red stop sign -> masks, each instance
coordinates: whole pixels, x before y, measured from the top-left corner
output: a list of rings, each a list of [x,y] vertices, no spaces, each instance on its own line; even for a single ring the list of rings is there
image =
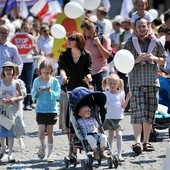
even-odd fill
[[[33,40],[31,36],[29,34],[25,33],[18,33],[14,35],[11,39],[11,43],[15,44],[18,50],[20,55],[26,55],[30,53],[32,49],[33,45]]]

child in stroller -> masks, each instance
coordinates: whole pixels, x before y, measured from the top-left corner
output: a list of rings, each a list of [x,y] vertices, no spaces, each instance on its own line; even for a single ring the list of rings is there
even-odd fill
[[[75,136],[76,136],[74,141],[70,141],[70,146],[69,150],[74,150],[75,152],[75,149],[71,149],[76,147],[81,150],[85,151],[85,154],[87,159],[81,161],[81,165],[82,169],[89,169],[89,170],[93,169],[93,159],[97,159],[97,160],[100,165],[101,161],[101,158],[106,158],[110,169],[111,167],[112,169],[113,163],[116,169],[118,166],[118,160],[116,156],[114,156],[112,150],[111,150],[106,137],[104,134],[104,129],[103,131],[101,120],[99,116],[100,114],[100,110],[104,107],[106,100],[106,95],[101,92],[94,92],[83,87],[78,87],[73,90],[69,96],[70,116],[70,122],[75,132]],[[102,141],[100,138],[100,146],[98,141],[96,146],[96,141],[94,137],[92,136],[98,136],[98,127],[99,127],[101,133]],[[87,122],[85,121],[86,117],[95,122],[93,122],[96,126],[89,126],[88,124],[88,130],[87,127]],[[72,163],[73,162],[66,157],[64,159],[67,168],[70,162]],[[93,150],[94,156],[94,158],[91,153]],[[77,165],[73,161],[74,166],[76,166]],[[91,121],[87,121],[92,125]],[[108,154],[104,153],[108,151]],[[87,112],[88,113],[83,113],[83,112]],[[88,131],[84,131],[84,129],[86,130]],[[88,134],[87,136],[85,135]],[[104,150],[107,149],[106,151]]]
[[[99,125],[97,121],[94,117],[91,116],[91,110],[89,106],[87,105],[83,105],[85,106],[81,106],[78,112],[78,114],[80,117],[77,121],[78,125],[80,129],[81,133],[83,136],[88,142],[90,146],[93,151],[94,157],[94,159],[99,160],[101,155],[102,158],[109,158],[109,154],[108,156],[104,151],[107,147],[107,136],[101,133],[99,127]],[[97,147],[97,145],[98,141],[100,144],[100,154]]]

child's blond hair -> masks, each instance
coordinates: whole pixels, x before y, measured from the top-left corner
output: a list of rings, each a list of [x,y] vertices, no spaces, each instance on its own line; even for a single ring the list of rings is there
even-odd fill
[[[109,89],[108,84],[108,80],[113,80],[119,83],[118,91],[119,90],[120,91],[124,91],[124,83],[122,79],[116,74],[111,74],[113,75],[110,75],[103,79],[102,84],[102,89],[104,90],[108,90]]]

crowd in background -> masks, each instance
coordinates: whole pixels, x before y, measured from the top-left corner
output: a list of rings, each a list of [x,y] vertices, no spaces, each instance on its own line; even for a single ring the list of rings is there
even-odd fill
[[[57,21],[53,20],[49,22],[42,22],[35,18],[31,22],[26,19],[22,20],[21,26],[16,28],[16,32],[23,32],[28,34],[33,40],[33,47],[29,55],[24,56],[20,56],[17,49],[9,40],[10,28],[6,26],[7,16],[0,17],[0,70],[3,74],[1,81],[4,85],[4,91],[9,85],[18,86],[11,76],[12,76],[15,72],[13,62],[19,66],[19,77],[25,84],[26,90],[25,95],[19,87],[17,92],[12,97],[11,101],[2,101],[1,106],[6,102],[14,104],[19,101],[23,101],[23,110],[28,111],[35,109],[37,122],[39,130],[40,147],[38,155],[42,160],[45,156],[45,149],[48,148],[48,153],[47,157],[50,162],[52,160],[53,140],[53,126],[57,120],[57,113],[61,119],[59,119],[60,129],[67,133],[69,121],[69,114],[68,110],[69,104],[67,96],[67,92],[72,90],[77,87],[82,86],[95,91],[111,91],[106,93],[108,98],[114,100],[110,95],[118,92],[118,103],[125,112],[132,111],[135,106],[136,98],[132,97],[133,102],[131,106],[128,102],[131,96],[129,93],[129,83],[132,91],[132,96],[134,92],[140,99],[138,104],[144,104],[140,95],[135,87],[142,86],[143,91],[147,91],[151,96],[154,95],[155,97],[151,102],[155,102],[153,108],[146,110],[150,113],[156,111],[157,105],[158,84],[151,80],[153,75],[154,69],[154,76],[161,72],[161,76],[170,73],[170,9],[164,13],[164,22],[160,19],[148,20],[145,16],[147,8],[147,1],[139,1],[136,5],[139,16],[132,21],[129,17],[123,20],[114,18],[111,22],[112,24],[112,31],[109,35],[104,28],[106,24],[104,20],[107,16],[107,10],[103,7],[99,7],[95,14],[97,18],[95,22],[90,19],[91,12],[87,11],[85,19],[81,24],[82,33],[74,32],[67,33],[67,48],[61,53],[58,61],[53,58],[53,48],[54,38],[50,33],[50,28]],[[142,152],[140,144],[141,139],[142,123],[145,124],[144,129],[144,137],[143,150],[148,151],[153,151],[154,147],[149,142],[149,137],[152,123],[154,122],[154,114],[145,122],[141,122],[139,114],[136,117],[132,115],[132,124],[134,124],[135,145],[133,145],[133,151],[140,154]],[[122,111],[117,111],[120,115],[117,117],[111,116],[110,110],[103,109],[101,115],[102,122],[108,126],[109,138],[109,142],[112,147],[114,132],[115,130],[118,144],[117,147],[119,161],[125,161],[122,157],[122,138],[120,121],[110,121],[109,124],[104,120],[116,119],[120,120],[124,118],[121,115]],[[130,50],[134,55],[136,60],[135,71],[129,75],[119,72],[114,66],[113,58],[115,53],[124,48]],[[16,162],[12,156],[12,152],[14,133],[11,131],[4,136],[5,130],[0,127],[0,143],[1,141],[0,160],[3,156],[6,149],[5,138],[8,138],[8,146],[10,151],[8,158],[9,162]],[[147,34],[143,37],[148,40],[147,47],[138,39],[142,39],[138,27],[148,27]],[[143,78],[140,86],[137,80],[140,70],[144,76],[149,76],[147,84]],[[107,78],[108,87],[104,89],[102,85],[105,78]],[[120,85],[119,78],[123,81],[124,89],[120,89]],[[46,131],[48,138],[48,145],[45,144],[45,135]],[[7,72],[7,68],[14,72],[12,75]],[[60,100],[60,112],[56,101]],[[151,89],[147,86],[155,86],[156,83],[156,88]],[[152,47],[150,51],[148,51],[150,43]],[[127,103],[122,107],[122,101]],[[140,13],[140,10],[143,10],[144,14]],[[150,58],[146,60],[146,54]],[[120,76],[115,78],[115,74]],[[128,75],[131,78],[129,82]],[[125,100],[127,94],[128,99]],[[146,19],[142,20],[143,16]],[[24,145],[22,140],[21,145]],[[59,81],[58,77],[62,79]],[[109,108],[111,106],[107,103]],[[5,63],[10,61],[11,63]],[[142,107],[141,112],[143,113]]]

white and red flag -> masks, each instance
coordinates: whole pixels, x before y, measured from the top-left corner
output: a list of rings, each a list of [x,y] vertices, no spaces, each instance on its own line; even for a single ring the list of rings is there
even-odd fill
[[[39,0],[39,1],[34,4],[34,5],[30,10],[30,11],[33,15],[41,20],[45,18],[46,20],[47,18],[50,19],[56,17],[57,13],[61,13],[62,12],[62,8],[58,1],[56,0]]]

